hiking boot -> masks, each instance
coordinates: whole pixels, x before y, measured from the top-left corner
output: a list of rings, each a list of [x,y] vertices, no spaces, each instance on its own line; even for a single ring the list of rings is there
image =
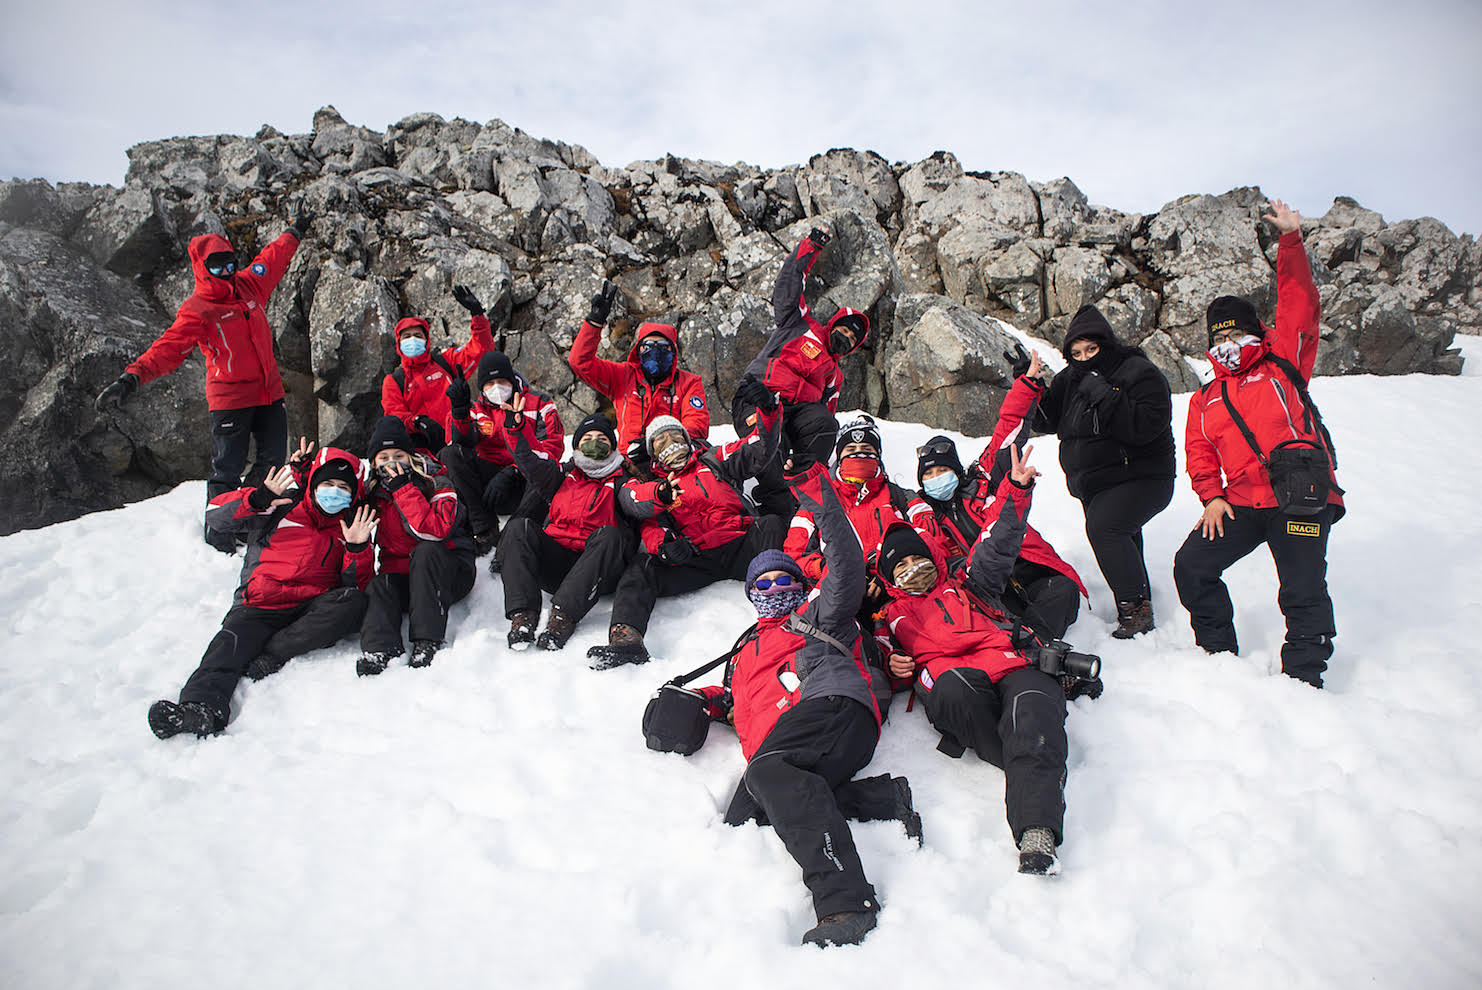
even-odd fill
[[[595,646],[589,649],[587,655],[592,661],[589,665],[592,669],[603,670],[627,664],[640,664],[648,662],[651,658],[645,646],[642,633],[635,628],[621,623],[611,625],[609,632],[609,643],[605,646]]]
[[[151,706],[148,713],[148,723],[154,734],[163,740],[181,733],[191,733],[202,738],[220,733],[224,727],[225,720],[220,718],[203,703],[193,701],[180,704],[161,699]]]
[[[280,670],[288,663],[288,658],[281,657],[265,653],[252,660],[245,669],[244,674],[253,681],[258,681]]]
[[[1032,827],[1024,831],[1019,842],[1020,858],[1018,873],[1029,875],[1053,875],[1059,873],[1059,863],[1055,854],[1056,846],[1053,830],[1044,827]]]
[[[493,528],[473,535],[474,548],[476,557],[482,557],[494,549],[498,542],[499,536],[499,530],[497,525]],[[491,566],[491,572],[497,570]]]
[[[510,648],[519,651],[526,650],[535,639],[535,627],[538,621],[539,613],[532,610],[522,610],[515,613],[509,617],[511,624],[507,639]]]
[[[439,641],[425,640],[413,640],[412,645],[412,650],[408,666],[415,668],[421,668],[429,666],[432,662],[434,656],[443,644]]]
[[[373,676],[384,672],[393,656],[400,656],[384,652],[372,652],[364,652],[357,662],[356,670],[357,676]]]
[[[565,614],[561,608],[553,606],[545,629],[539,636],[536,642],[538,648],[544,650],[558,650],[563,649],[575,629],[576,622]]]
[[[835,913],[821,918],[816,926],[802,936],[802,945],[812,944],[825,948],[831,946],[860,944],[868,932],[876,928],[876,910]]]
[[[923,844],[923,829],[921,816],[914,810],[912,793],[907,777],[895,777],[891,779],[897,791],[898,803],[895,817],[903,823],[907,837],[915,839],[919,849]]]
[[[1123,602],[1117,602],[1118,620],[1118,628],[1112,632],[1113,639],[1130,639],[1137,635],[1148,632],[1155,628],[1151,603],[1144,598]]]

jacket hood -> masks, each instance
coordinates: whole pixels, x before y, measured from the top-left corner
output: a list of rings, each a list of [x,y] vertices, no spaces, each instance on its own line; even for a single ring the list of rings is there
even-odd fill
[[[217,278],[209,274],[205,267],[205,261],[210,255],[222,252],[234,252],[234,248],[226,238],[218,234],[205,234],[192,238],[187,249],[195,281],[195,293],[211,301],[221,302],[236,297],[231,281]]]
[[[633,343],[626,357],[627,362],[637,363],[639,359],[638,351],[640,343],[644,338],[657,334],[661,335],[668,340],[675,353],[674,369],[678,369],[682,354],[676,328],[671,325],[658,323],[646,322],[639,326],[634,335]]]
[[[335,447],[324,447],[317,452],[304,470],[302,475],[305,492],[301,503],[316,526],[326,528],[348,518],[358,504],[364,500],[368,473],[365,463],[360,458],[346,450]],[[334,516],[328,516],[319,509],[313,498],[312,480],[316,472],[330,462],[341,463],[349,468],[355,480],[352,505],[344,511]]]
[[[1094,305],[1084,305],[1073,317],[1067,329],[1062,349],[1062,355],[1067,361],[1071,361],[1071,345],[1078,340],[1092,340],[1104,351],[1117,352],[1120,348],[1120,344],[1111,325]]]
[[[868,340],[870,327],[869,320],[865,313],[846,307],[841,307],[830,319],[825,329],[825,340],[839,322],[848,319],[859,324],[862,329],[855,344],[846,354],[853,354],[863,347]]]

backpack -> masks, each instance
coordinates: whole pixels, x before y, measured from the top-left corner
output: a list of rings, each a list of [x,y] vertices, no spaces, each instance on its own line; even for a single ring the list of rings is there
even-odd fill
[[[452,379],[464,377],[461,373],[457,372],[440,352],[434,351],[429,358],[450,376],[450,384]],[[390,374],[404,396],[407,391],[406,375],[404,366],[399,363]]]

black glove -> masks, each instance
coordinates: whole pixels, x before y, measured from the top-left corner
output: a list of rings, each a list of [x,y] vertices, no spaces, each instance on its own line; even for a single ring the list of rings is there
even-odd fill
[[[413,472],[405,467],[400,473],[392,474],[385,465],[376,469],[383,489],[389,494],[393,494],[400,488],[411,482]]]
[[[475,294],[467,287],[463,285],[455,285],[452,290],[455,300],[474,317],[483,315],[485,311]]]
[[[678,498],[679,494],[672,482],[667,479],[658,483],[655,489],[655,498],[662,504],[666,506],[672,506]]]
[[[1099,405],[1109,397],[1113,390],[1104,377],[1095,371],[1085,374],[1079,386],[1079,391],[1084,394],[1088,402],[1093,405]]]
[[[831,239],[831,234],[820,228],[816,227],[811,229],[807,238],[820,248],[826,246]]]
[[[497,473],[486,485],[482,494],[482,498],[485,506],[491,509],[502,505],[507,501],[520,481],[522,476],[514,465],[509,465]]]
[[[297,215],[293,217],[289,229],[297,239],[302,240],[307,234],[309,229],[315,218],[314,214],[300,207]]]
[[[695,547],[689,539],[682,535],[671,535],[657,547],[657,555],[661,562],[669,566],[680,566],[692,560],[695,554]]]
[[[776,408],[778,401],[777,396],[760,380],[754,375],[749,373],[744,375],[738,386],[737,394],[747,403],[765,411],[769,412]]]
[[[467,379],[457,375],[445,392],[450,401],[452,412],[455,418],[462,419],[467,417],[471,407],[472,395]]]
[[[95,400],[95,410],[100,413],[105,411],[109,406],[120,407],[125,404],[139,385],[139,379],[137,375],[125,371],[112,383],[103,390]]]
[[[259,485],[250,492],[246,500],[249,506],[254,512],[261,513],[266,512],[270,507],[272,502],[279,496],[263,485]]]
[[[1026,374],[1031,364],[1031,357],[1020,342],[1014,341],[1014,351],[1003,350],[1003,356],[1011,365],[1013,377],[1016,379]]]
[[[507,430],[518,430],[522,424],[522,413],[512,409],[508,409],[504,411],[504,425]]]
[[[592,299],[589,313],[586,319],[589,323],[600,326],[605,325],[608,319],[618,291],[616,286],[609,281],[604,281],[602,288]]]

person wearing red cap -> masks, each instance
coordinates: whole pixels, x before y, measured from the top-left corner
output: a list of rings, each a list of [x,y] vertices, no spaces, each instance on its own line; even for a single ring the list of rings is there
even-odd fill
[[[213,449],[211,473],[207,481],[207,503],[241,485],[250,443],[256,443],[257,460],[248,477],[259,478],[284,463],[287,452],[287,422],[283,386],[274,354],[274,339],[264,311],[269,298],[283,276],[313,217],[301,211],[286,231],[264,249],[243,269],[231,244],[220,234],[207,234],[192,238],[188,251],[195,280],[194,293],[183,302],[172,325],[95,400],[97,412],[124,405],[138,387],[175,370],[198,346],[207,361],[206,389]],[[235,552],[236,540],[205,526],[205,542],[226,553]]]
[[[406,428],[418,450],[434,456],[442,449],[450,435],[451,403],[446,393],[455,377],[467,377],[485,353],[495,349],[490,323],[477,296],[467,286],[455,285],[452,290],[455,300],[471,313],[469,342],[461,347],[445,347],[440,352],[430,349],[430,324],[422,317],[405,317],[394,327],[400,364],[382,380],[382,407],[385,414],[398,417]]]

